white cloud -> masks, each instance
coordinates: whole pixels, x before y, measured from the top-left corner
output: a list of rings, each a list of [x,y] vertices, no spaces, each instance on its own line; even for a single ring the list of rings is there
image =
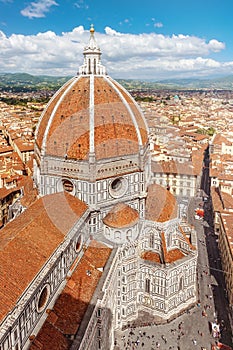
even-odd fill
[[[210,46],[212,51],[216,52],[221,51],[224,47],[223,48],[223,43],[220,42],[214,39],[213,39],[209,41],[209,46]]]
[[[105,27],[105,33],[110,36],[121,36],[122,34],[113,29],[109,27]]]
[[[82,0],[80,0],[76,2],[75,1],[74,6],[77,7],[79,9],[86,9],[86,11],[89,7],[89,5],[84,2],[86,1]]]
[[[159,79],[176,77],[205,76],[213,74],[233,74],[233,62],[219,62],[211,57],[211,54],[225,49],[225,44],[215,39],[206,42],[204,39],[192,36],[182,35],[165,36],[161,34],[152,33],[148,34],[143,33],[138,35],[132,34],[123,34],[107,26],[104,33],[95,32],[96,40],[102,51],[102,62],[106,67],[109,74],[115,78],[142,78]],[[79,67],[83,62],[83,48],[87,45],[90,35],[89,30],[84,30],[83,25],[75,28],[70,32],[63,32],[60,36],[53,32],[49,31],[35,35],[27,35],[14,34],[8,37],[1,30],[0,35],[0,59],[1,61],[0,72],[27,72],[33,74],[64,75],[75,75]]]
[[[55,0],[39,0],[36,2],[31,2],[25,9],[21,10],[21,14],[26,17],[31,18],[29,19],[36,18],[40,18],[45,17],[45,13],[49,12],[51,6],[58,5]]]
[[[156,22],[155,24],[154,22],[154,27],[158,28],[162,28],[163,26],[164,25],[160,22]]]

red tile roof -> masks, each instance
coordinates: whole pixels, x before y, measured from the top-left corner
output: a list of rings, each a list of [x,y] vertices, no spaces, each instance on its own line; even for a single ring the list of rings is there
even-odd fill
[[[223,204],[220,198],[219,193],[219,189],[215,187],[211,187],[211,196],[212,200],[213,208],[215,212],[219,212],[223,211]]]
[[[73,273],[63,291],[57,300],[52,310],[49,314],[45,322],[31,346],[29,350],[36,350],[40,349],[47,350],[56,350],[60,349],[64,350],[69,349],[72,342],[71,337],[75,335],[81,323],[85,313],[97,286],[102,273],[98,268],[104,268],[111,253],[111,249],[100,243],[92,241]]]
[[[183,252],[180,249],[176,248],[171,250],[167,250],[167,249],[164,232],[161,233],[161,238],[163,253],[163,258],[165,263],[172,263],[184,257],[185,256]]]
[[[155,263],[162,263],[160,256],[158,253],[151,251],[145,251],[141,254],[141,258],[145,260],[148,260]]]
[[[151,250],[142,252],[141,257],[142,259],[150,261],[154,263],[161,264],[168,263],[172,263],[181,259],[185,256],[184,252],[177,248],[172,249],[168,250],[166,244],[164,232],[162,232],[161,235],[161,254]],[[196,249],[190,243],[186,237],[184,237],[191,249]]]
[[[46,196],[38,200],[13,221],[7,224],[0,232],[0,322],[5,317],[10,310],[15,306],[18,299],[22,294],[59,245],[78,219],[83,215],[87,208],[86,204],[67,193],[62,192]]]
[[[18,186],[23,188],[23,192],[24,194],[21,200],[20,201],[22,205],[26,208],[30,206],[32,203],[36,201],[38,193],[38,191],[34,186],[34,184],[32,178],[28,176],[20,176],[20,178],[18,182]]]
[[[214,211],[221,212],[222,212],[225,210],[232,210],[233,208],[233,199],[232,195],[229,194],[220,190],[219,188],[211,187],[211,192],[212,200]]]
[[[164,222],[173,219],[177,217],[177,203],[175,197],[167,190],[161,186],[155,184],[148,186],[148,194],[146,200],[146,211],[145,218],[148,220],[160,222]]]
[[[233,213],[227,212],[229,213],[223,213],[221,214],[222,220],[225,230],[227,240],[229,244],[228,245],[232,255],[233,253]]]
[[[7,197],[10,193],[17,192],[19,191],[19,188],[14,187],[12,188],[6,189],[8,188],[2,187],[4,188],[0,188],[0,200],[1,200]]]
[[[46,153],[51,155],[64,157],[66,154],[69,158],[81,160],[87,159],[90,149],[90,76],[81,76],[72,80],[63,87],[50,101],[40,121],[36,138],[36,142],[40,149],[42,145],[43,138],[47,137],[46,141]],[[100,159],[130,154],[136,154],[139,150],[139,136],[144,146],[148,140],[147,127],[140,111],[132,97],[119,85],[115,81],[105,77],[95,77],[94,82],[94,101],[95,105],[94,110],[94,140],[96,159]],[[49,125],[48,137],[46,135],[45,130],[47,125]],[[135,117],[139,130],[138,134],[134,119]],[[64,132],[66,136],[64,139]]]
[[[191,162],[187,162],[183,163],[177,162],[173,160],[169,161],[164,161],[156,162],[152,161],[152,171],[155,172],[170,174],[177,174],[192,175],[196,175],[194,171],[194,167],[192,163]]]
[[[112,208],[108,214],[104,217],[103,222],[108,226],[115,228],[120,228],[129,227],[134,225],[138,222],[139,218],[139,214],[137,210],[134,209],[123,203],[118,203],[117,205]]]

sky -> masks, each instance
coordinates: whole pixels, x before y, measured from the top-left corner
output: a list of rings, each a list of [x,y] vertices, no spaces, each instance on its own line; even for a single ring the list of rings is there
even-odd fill
[[[95,39],[102,52],[102,63],[106,68],[109,75],[116,79],[143,79],[160,80],[176,78],[203,78],[233,75],[233,0],[107,0],[36,0],[32,1],[16,0],[0,0],[0,73],[9,73],[23,72],[35,75],[74,76],[83,62],[83,50],[89,41],[91,24],[95,29]]]

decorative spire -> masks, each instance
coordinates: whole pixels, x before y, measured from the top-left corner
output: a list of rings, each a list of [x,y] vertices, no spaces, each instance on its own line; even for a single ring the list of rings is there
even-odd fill
[[[90,32],[89,47],[89,48],[93,49],[97,49],[100,50],[97,45],[95,40],[94,33],[95,32],[93,24],[91,24]]]
[[[101,75],[106,74],[106,72],[105,67],[101,65],[101,58],[100,60],[101,55],[101,51],[96,42],[94,34],[95,30],[93,25],[91,25],[90,32],[89,44],[85,47],[83,52],[84,58],[84,63],[79,69],[79,74],[84,75],[88,75],[92,74],[97,75]]]

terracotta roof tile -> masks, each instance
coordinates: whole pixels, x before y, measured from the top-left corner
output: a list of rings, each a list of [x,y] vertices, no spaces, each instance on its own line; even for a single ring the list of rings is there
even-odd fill
[[[222,143],[226,143],[225,144],[230,146],[231,145],[233,144],[225,137],[220,133],[218,133],[214,135],[212,142],[215,145],[222,145]]]
[[[55,194],[46,196],[38,200],[13,221],[7,224],[0,232],[0,321],[4,318],[9,311],[13,308],[19,298],[38,272],[43,266],[60,243],[63,241],[65,236],[81,216],[85,212],[87,208],[86,204],[67,193],[57,193]]]
[[[179,260],[185,256],[183,252],[177,248],[171,250],[167,250],[167,249],[164,232],[161,233],[161,238],[163,253],[163,258],[165,263],[172,263],[178,260]]]
[[[211,187],[211,196],[212,200],[213,208],[215,212],[222,212],[223,210],[223,204],[220,197],[219,193],[219,189],[215,187]]]
[[[159,222],[164,222],[172,219],[177,217],[177,203],[175,197],[167,190],[161,186],[155,184],[148,186],[148,194],[146,200],[146,211],[145,218],[152,221]]]
[[[222,220],[226,234],[226,237],[228,242],[228,246],[231,251],[232,255],[233,253],[233,213],[227,212],[229,213],[223,213],[221,214]]]
[[[23,187],[23,192],[24,194],[20,201],[23,206],[27,208],[28,207],[33,203],[36,201],[38,195],[38,191],[34,186],[33,180],[31,177],[27,176],[21,176],[18,182],[18,186],[21,187]]]
[[[72,343],[72,341],[64,334],[63,334],[57,329],[51,323],[46,320],[43,326],[43,337],[41,341],[39,336],[34,340],[33,341],[30,347],[30,350],[64,350],[69,349]]]
[[[96,160],[101,159],[130,154],[136,154],[139,150],[139,136],[136,131],[135,122],[132,116],[136,119],[143,146],[148,141],[147,128],[143,116],[132,97],[125,92],[118,84],[109,78],[103,77],[95,77],[94,82],[94,124],[94,141]],[[41,148],[43,136],[50,118],[53,117],[49,126],[49,130],[46,142],[46,153],[50,155],[59,156],[82,160],[88,159],[90,148],[90,76],[81,76],[66,84],[49,103],[40,121],[36,139],[37,145]],[[110,81],[114,84],[113,88]],[[124,99],[128,102],[127,106]],[[72,81],[74,83],[71,88]],[[65,132],[66,137],[63,136]]]
[[[196,247],[193,245],[191,243],[189,239],[186,235],[181,226],[179,226],[179,230],[181,233],[183,237],[183,238],[189,246],[191,250],[196,250]]]
[[[100,243],[93,241],[87,249],[84,254],[63,291],[59,297],[36,338],[32,343],[30,350],[41,349],[35,346],[38,341],[43,350],[69,349],[71,342],[69,337],[75,335],[81,323],[88,306],[94,293],[102,273],[102,272],[97,269],[100,267],[104,267],[111,253],[111,249]],[[51,349],[48,344],[53,344]]]
[[[0,200],[1,200],[5,198],[10,194],[14,192],[17,193],[19,190],[19,188],[10,188],[8,189],[4,187],[2,188],[0,188]]]
[[[233,209],[233,199],[232,195],[231,195],[228,193],[221,191],[221,196],[224,208],[224,209],[228,210],[229,209]]]
[[[36,142],[38,144],[39,148],[41,148],[44,134],[51,114],[57,103],[61,97],[65,90],[70,85],[72,81],[71,80],[69,81],[61,87],[61,89],[57,91],[57,92],[52,98],[47,105],[44,111],[41,116],[41,118],[39,121],[39,128],[37,129]]]
[[[138,222],[139,218],[139,214],[138,211],[123,203],[118,203],[117,205],[112,208],[108,214],[104,217],[103,222],[108,226],[116,228],[120,228],[129,227],[134,225]]]
[[[128,92],[124,90],[122,86],[115,81],[112,81],[114,85],[118,88],[122,95],[125,99],[129,105],[133,113],[140,130],[141,135],[143,144],[146,144],[147,140],[148,140],[147,129],[144,119],[143,119],[140,111],[139,110],[138,105],[136,105],[136,103],[128,93]]]
[[[205,149],[206,151],[207,145],[203,145],[203,146],[198,149],[199,150],[192,151],[192,162],[194,169],[194,174],[199,175],[201,174],[203,164],[204,154]]]
[[[211,187],[211,194],[214,211],[221,212],[225,211],[223,210],[228,210],[233,209],[233,199],[232,195],[229,194],[220,190],[219,188]]]
[[[157,172],[171,174],[180,174],[195,175],[194,171],[194,167],[192,163],[190,162],[181,163],[173,160],[171,161],[164,161],[156,162],[152,161],[152,170],[153,172]]]
[[[155,252],[151,251],[145,251],[141,254],[141,258],[145,260],[148,260],[155,263],[159,263],[161,264],[162,262],[159,254]]]

